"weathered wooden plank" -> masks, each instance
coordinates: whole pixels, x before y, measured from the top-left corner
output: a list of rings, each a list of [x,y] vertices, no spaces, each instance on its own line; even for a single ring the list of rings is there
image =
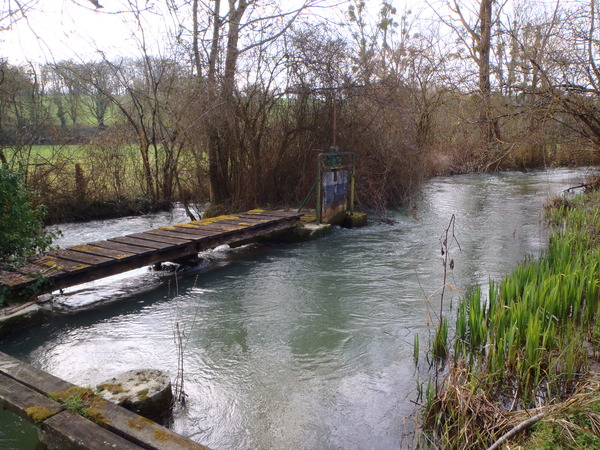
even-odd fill
[[[59,404],[46,397],[52,392],[66,391],[74,385],[1,352],[0,353],[0,387],[0,392],[6,391],[27,392],[19,395],[25,398],[32,397],[40,404],[47,405],[39,399],[46,399],[50,406],[55,405],[56,412],[62,409]],[[152,436],[155,431],[165,431],[165,437],[174,441],[178,438],[187,442],[192,448],[196,448],[194,443],[161,427],[153,422],[143,418],[116,405],[99,401],[95,406],[99,413],[107,422],[107,428],[120,429],[125,432],[132,431],[126,422],[130,420],[145,424],[143,428],[150,432],[140,434],[138,430],[132,434],[138,438],[142,437],[141,441],[153,442]],[[24,410],[37,403],[23,404],[27,407],[20,409]],[[115,423],[124,418],[128,418],[120,424]],[[181,448],[177,446],[170,448]]]
[[[129,440],[147,448],[167,449],[172,450],[180,449],[199,450],[204,450],[208,448],[192,441],[182,436],[177,434],[166,428],[125,409],[111,403],[107,403],[96,408],[105,420],[103,426],[115,434],[127,436]]]
[[[258,223],[275,222],[279,220],[287,219],[284,217],[279,217],[277,218],[260,216],[247,214],[241,214],[240,216],[240,220],[244,222]]]
[[[147,247],[143,247],[136,245],[125,244],[120,242],[106,241],[97,241],[89,244],[89,245],[124,253],[129,253],[137,255],[141,255],[151,253],[155,251],[155,249]]]
[[[167,450],[188,449],[196,449],[201,450],[207,448],[121,407],[100,399],[93,401],[89,412],[101,426],[67,410],[62,405],[47,396],[52,392],[66,391],[75,386],[10,356],[0,352],[0,407],[7,409],[36,424],[42,429],[45,442],[53,448],[68,449],[90,449],[111,448],[134,449],[138,448]]]
[[[66,410],[45,421],[41,424],[42,436],[42,441],[51,448],[70,450],[111,449],[138,450],[144,448],[152,448],[139,446],[120,436],[68,410]]]
[[[217,246],[227,244],[233,244],[257,237],[269,233],[291,228],[300,221],[296,218],[285,219],[285,220],[267,224],[259,229],[247,228],[241,230],[231,235],[218,236],[201,241],[198,246],[198,251],[202,251],[217,247]]]
[[[195,222],[188,222],[190,223],[172,225],[175,228],[188,228],[192,230],[206,230],[206,227],[199,224]],[[168,227],[161,227],[165,229],[170,229],[171,227],[166,226]],[[210,231],[211,230],[207,231],[210,232]]]
[[[195,221],[189,222],[191,223],[201,225],[208,225],[230,219],[236,219],[240,216],[236,215],[231,214],[233,215],[225,215],[214,217],[204,219],[200,219]]]
[[[257,209],[253,210],[250,210],[243,213],[242,214],[265,217],[270,218],[283,218],[296,217],[296,216],[300,217],[304,213],[298,213],[294,211],[268,210]]]
[[[63,259],[51,254],[47,254],[33,260],[31,262],[38,265],[51,269],[62,272],[78,272],[86,270],[92,267],[88,264],[69,260]]]
[[[219,232],[207,229],[203,229],[190,224],[180,224],[172,226],[165,227],[161,227],[161,230],[174,231],[186,233],[196,237],[196,239],[212,236]]]
[[[202,228],[207,231],[214,233],[213,235],[231,235],[244,228],[242,227],[236,227],[231,225],[223,224],[210,224],[212,225],[207,225]]]
[[[63,407],[58,403],[52,400],[45,395],[34,390],[3,374],[0,374],[0,407],[16,414],[32,423],[36,423],[46,419],[62,411]]]
[[[65,272],[62,270],[58,270],[54,268],[43,265],[33,263],[29,263],[18,268],[17,271],[25,275],[48,277],[54,276]]]
[[[36,280],[21,273],[13,272],[9,272],[0,270],[0,284],[6,285],[10,288],[17,286],[25,287],[33,284]]]
[[[115,259],[90,254],[74,250],[75,249],[67,249],[63,250],[59,250],[55,251],[49,253],[49,255],[65,260],[75,261],[73,262],[87,264],[91,266],[100,266],[105,265],[112,262]]]
[[[154,230],[150,230],[152,231],[141,233],[137,233],[128,235],[125,237],[137,238],[135,239],[146,240],[156,242],[160,242],[168,244],[172,246],[185,245],[191,241],[188,239],[178,239],[162,235]]]
[[[247,213],[240,214],[240,219],[257,219],[265,221],[272,221],[283,220],[296,217],[297,218],[301,218],[302,214],[295,213],[291,214],[291,213],[272,215],[253,214]]]
[[[301,214],[283,212],[275,214],[272,220],[267,220],[260,214],[246,213],[196,221],[171,227],[165,227],[144,233],[133,234],[60,251],[41,257],[25,267],[21,273],[32,278],[37,273],[43,272],[47,279],[40,289],[40,293],[90,281],[159,262],[172,261],[187,257],[223,244],[234,244],[266,234],[295,226],[299,221]],[[8,289],[19,289],[23,285],[17,284]]]
[[[71,250],[88,254],[98,256],[106,257],[112,260],[116,259],[118,260],[130,258],[137,255],[136,254],[124,251],[120,251],[112,249],[105,248],[88,244],[69,248]]]
[[[265,220],[270,221],[283,220],[291,218],[299,218],[304,214],[293,212],[276,212],[254,213],[250,211],[248,212],[240,213],[238,218],[243,220],[246,219]]]
[[[187,228],[176,227],[168,228],[161,228],[160,231],[165,235],[173,236],[174,237],[184,239],[191,241],[197,241],[206,238],[212,235],[202,230],[194,230]]]
[[[262,214],[256,214],[245,212],[239,214],[240,219],[247,218],[252,218],[262,220],[267,220],[269,221],[281,219],[285,219],[290,218],[286,215],[279,215],[269,216]]]
[[[92,271],[74,274],[65,274],[60,277],[49,280],[50,284],[45,285],[42,292],[48,292],[67,287],[92,281],[131,270],[161,262],[172,261],[190,255],[197,254],[196,244],[192,242],[184,247],[177,247],[166,245],[165,248],[127,260],[116,260],[113,264],[100,267],[97,267]]]
[[[172,231],[160,229],[150,230],[143,234],[150,234],[154,236],[158,236],[162,238],[167,238],[179,240],[186,242],[189,242],[197,240],[202,238],[196,236],[192,236],[189,234],[184,233],[180,233],[176,231]]]
[[[17,380],[22,384],[42,394],[47,395],[51,392],[65,391],[74,385],[23,362],[4,353],[0,352],[0,374],[11,378]]]
[[[240,219],[230,220],[220,222],[224,225],[235,226],[240,228],[238,229],[247,228],[255,228],[268,223],[277,223],[280,221],[286,219],[279,219],[271,221],[266,220],[257,218],[258,219],[244,218],[238,218]]]
[[[143,239],[139,239],[127,236],[122,237],[112,238],[107,241],[113,242],[139,246],[148,248],[156,250],[162,250],[166,249],[171,248],[171,245],[167,243],[156,241],[151,241]]]
[[[240,227],[244,228],[248,227],[252,227],[260,224],[269,223],[275,223],[279,220],[269,221],[264,219],[256,218],[258,219],[245,218],[241,218],[236,219],[228,220],[221,222],[222,225],[226,225]]]
[[[205,224],[201,224],[196,222],[190,222],[190,225],[194,226],[201,230],[205,230],[221,234],[231,234],[236,232],[236,231],[245,228],[238,225],[233,225],[229,223],[224,223],[214,222]]]

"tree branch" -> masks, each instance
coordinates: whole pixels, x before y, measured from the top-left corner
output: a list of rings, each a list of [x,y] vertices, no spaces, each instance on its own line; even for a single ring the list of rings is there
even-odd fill
[[[497,440],[493,445],[488,448],[488,450],[494,450],[498,449],[501,445],[509,439],[523,430],[531,426],[543,418],[546,414],[544,411],[522,422],[518,425],[513,428],[507,433]]]

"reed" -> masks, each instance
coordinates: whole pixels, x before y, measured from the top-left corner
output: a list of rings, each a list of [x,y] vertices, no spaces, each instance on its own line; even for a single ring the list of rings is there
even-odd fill
[[[418,366],[419,362],[419,354],[420,350],[419,345],[419,335],[418,333],[414,335],[413,350],[413,358],[415,366]]]
[[[548,219],[555,226],[547,252],[540,260],[524,262],[498,285],[491,280],[487,298],[483,297],[481,287],[476,287],[470,294],[459,300],[456,310],[455,335],[451,343],[447,344],[447,328],[439,327],[431,344],[433,355],[444,355],[444,349],[453,348],[452,364],[442,388],[425,408],[424,426],[435,445],[445,448],[463,448],[488,446],[504,432],[501,426],[481,425],[477,428],[486,432],[466,432],[467,419],[473,412],[474,402],[495,404],[494,415],[476,419],[498,421],[497,409],[505,414],[560,402],[572,393],[587,372],[590,350],[596,358],[600,350],[600,192],[595,193],[565,202],[555,202],[555,207],[548,210]]]
[[[432,353],[436,361],[443,361],[447,359],[448,353],[448,321],[445,316],[440,322],[436,331],[433,342],[432,349]]]

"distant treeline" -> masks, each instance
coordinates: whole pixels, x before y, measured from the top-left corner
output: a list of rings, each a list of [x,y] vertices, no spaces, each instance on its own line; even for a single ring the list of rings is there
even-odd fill
[[[200,1],[180,6],[195,9],[184,16],[193,22],[186,29],[198,34],[181,34],[159,58],[143,46],[138,57],[79,62],[63,61],[36,66],[16,66],[0,61],[0,162],[24,169],[29,185],[41,193],[41,200],[49,206],[137,198],[153,206],[179,201],[192,205],[211,201],[214,212],[268,205],[299,205],[315,180],[315,150],[335,145],[357,154],[357,200],[362,207],[379,209],[404,202],[423,180],[432,175],[574,164],[597,165],[600,159],[600,72],[596,66],[595,12],[589,5],[571,5],[547,10],[523,5],[503,14],[492,0],[478,0],[472,16],[459,7],[431,22],[416,22],[409,11],[400,14],[386,1],[374,16],[361,1],[350,2],[343,29],[300,15],[268,15],[258,7],[249,11],[247,1],[230,2],[228,11],[208,10]]]

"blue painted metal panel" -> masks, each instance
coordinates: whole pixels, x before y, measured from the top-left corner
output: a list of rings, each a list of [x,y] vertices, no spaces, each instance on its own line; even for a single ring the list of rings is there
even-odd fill
[[[335,223],[343,220],[347,206],[348,188],[348,172],[345,170],[338,170],[340,171],[324,172],[322,175],[322,211],[321,220],[326,223]]]

